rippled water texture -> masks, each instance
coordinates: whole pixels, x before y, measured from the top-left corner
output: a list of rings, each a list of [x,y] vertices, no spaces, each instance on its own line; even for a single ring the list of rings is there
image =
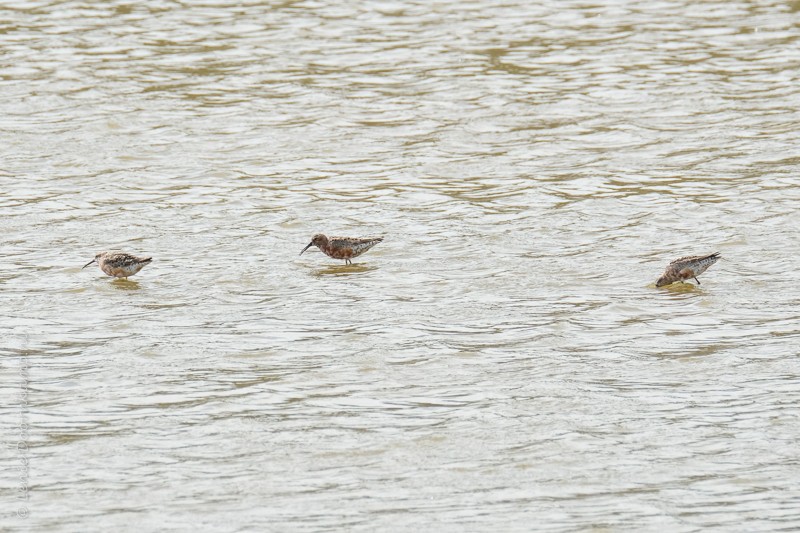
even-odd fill
[[[3,454],[0,529],[48,531],[267,531],[795,531],[800,529],[800,301],[798,263],[800,244],[800,3],[795,1],[364,1],[50,1],[4,2],[0,12],[0,327]],[[304,246],[316,232],[386,238],[349,268]],[[654,282],[670,259],[716,251],[724,257],[694,283],[655,289]],[[154,256],[154,262],[128,281],[114,281],[86,262],[107,248]]]

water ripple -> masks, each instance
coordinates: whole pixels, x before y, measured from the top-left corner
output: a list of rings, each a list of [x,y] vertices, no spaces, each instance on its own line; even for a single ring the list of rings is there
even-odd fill
[[[519,531],[630,530],[796,530],[800,524],[796,441],[798,311],[798,123],[797,4],[780,0],[622,3],[469,1],[340,3],[314,2],[94,3],[44,0],[7,2],[0,26],[0,199],[2,312],[0,391],[13,402],[0,408],[0,423],[10,439],[28,426],[29,518],[0,512],[0,529],[180,529],[199,520],[214,530],[305,529],[317,531],[422,529]],[[303,245],[317,232],[385,235],[385,241],[347,268]],[[82,266],[99,250],[119,248],[154,256],[153,264],[125,283]],[[656,289],[653,283],[670,259],[713,250],[724,258],[694,283]]]

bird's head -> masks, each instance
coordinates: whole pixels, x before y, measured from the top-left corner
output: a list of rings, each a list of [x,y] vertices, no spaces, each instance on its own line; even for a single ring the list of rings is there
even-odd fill
[[[324,247],[328,241],[327,237],[323,234],[317,234],[313,236],[313,237],[310,243],[301,251],[300,255],[313,245],[319,248]]]
[[[101,257],[106,253],[104,252],[100,252],[95,255],[95,256],[91,261],[82,267],[82,269],[83,269],[92,264],[99,261]]]

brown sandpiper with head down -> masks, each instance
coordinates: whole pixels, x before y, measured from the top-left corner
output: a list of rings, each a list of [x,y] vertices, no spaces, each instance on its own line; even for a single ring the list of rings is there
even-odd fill
[[[300,256],[312,245],[318,247],[322,252],[330,257],[337,259],[344,259],[347,264],[352,264],[351,259],[361,255],[382,241],[384,237],[364,238],[340,237],[328,237],[322,234],[318,234],[313,237],[311,242],[300,252]]]
[[[93,263],[97,262],[100,268],[106,275],[118,278],[126,278],[135,274],[152,261],[152,257],[140,257],[122,252],[111,252],[107,251],[98,253],[93,260],[86,264],[82,269]]]
[[[699,285],[698,276],[703,273],[721,257],[719,251],[708,255],[690,256],[681,257],[669,263],[661,277],[656,282],[656,287],[660,287],[668,285],[678,281],[683,281],[694,278]]]

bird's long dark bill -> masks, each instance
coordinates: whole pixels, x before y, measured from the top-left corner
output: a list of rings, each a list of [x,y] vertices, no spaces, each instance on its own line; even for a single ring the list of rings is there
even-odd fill
[[[312,243],[309,243],[300,253],[301,256],[307,249],[313,245],[313,241]]]
[[[81,268],[83,269],[95,262],[96,262],[96,259],[94,259],[88,263]]]

